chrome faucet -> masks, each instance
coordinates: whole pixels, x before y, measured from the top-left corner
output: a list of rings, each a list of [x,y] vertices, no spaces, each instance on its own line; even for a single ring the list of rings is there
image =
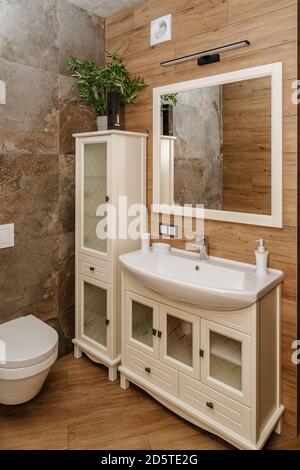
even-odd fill
[[[208,236],[207,238],[204,234],[200,233],[200,234],[196,236],[196,242],[191,244],[191,247],[195,249],[198,248],[199,250],[200,260],[207,260],[209,259],[208,252]]]

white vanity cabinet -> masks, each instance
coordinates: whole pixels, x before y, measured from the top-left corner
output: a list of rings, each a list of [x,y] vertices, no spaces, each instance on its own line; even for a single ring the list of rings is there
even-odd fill
[[[119,212],[120,196],[127,197],[127,206],[134,204],[144,204],[146,193],[146,134],[116,131],[75,134],[76,140],[76,323],[74,345],[74,355],[78,358],[84,353],[94,361],[106,365],[109,369],[109,380],[117,380],[117,367],[120,362],[120,277],[118,267],[118,255],[132,251],[139,247],[139,241],[119,236]],[[111,229],[110,224],[114,224],[116,231],[106,238],[101,235],[101,230],[109,203],[114,209],[116,220],[107,218],[107,232]],[[130,223],[130,216],[127,222]]]
[[[139,386],[167,407],[198,426],[218,435],[238,447],[244,449],[261,449],[274,429],[280,432],[283,409],[281,404],[280,381],[280,285],[275,287],[255,304],[241,310],[233,311],[210,311],[194,306],[173,301],[147,288],[129,273],[125,269],[122,273],[122,364],[119,369],[121,373],[121,387],[126,389],[131,382]]]

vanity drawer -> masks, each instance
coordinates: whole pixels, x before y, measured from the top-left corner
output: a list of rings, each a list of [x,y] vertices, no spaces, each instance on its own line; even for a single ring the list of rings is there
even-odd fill
[[[112,263],[98,259],[97,259],[82,255],[79,255],[78,260],[78,269],[79,273],[94,279],[104,282],[108,284],[112,284]]]
[[[194,380],[179,373],[179,398],[186,403],[198,411],[213,419],[223,425],[235,432],[249,439],[250,437],[251,409],[239,403]]]
[[[174,369],[163,364],[149,356],[138,351],[126,344],[125,351],[125,366],[143,378],[160,388],[175,396],[178,396],[178,372]]]

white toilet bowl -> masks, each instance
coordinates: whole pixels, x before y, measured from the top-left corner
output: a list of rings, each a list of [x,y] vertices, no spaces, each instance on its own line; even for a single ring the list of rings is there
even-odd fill
[[[52,366],[56,362],[58,351],[58,336],[56,331],[45,323],[33,316],[29,315],[0,325],[0,403],[7,405],[16,405],[29,401],[37,395],[42,387]]]

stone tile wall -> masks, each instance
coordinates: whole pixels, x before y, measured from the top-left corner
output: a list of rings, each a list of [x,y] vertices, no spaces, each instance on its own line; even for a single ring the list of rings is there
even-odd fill
[[[71,340],[74,334],[74,148],[73,132],[92,131],[96,129],[95,118],[91,111],[76,102],[76,92],[72,88],[73,80],[68,74],[66,60],[71,56],[92,59],[100,65],[104,62],[104,20],[76,7],[65,0],[0,0],[0,79],[6,81],[7,95],[7,105],[0,105],[0,223],[15,223],[15,247],[0,250],[0,323],[31,313],[55,327],[60,335],[60,356],[71,350]]]
[[[188,204],[194,205],[203,203],[206,209],[223,210],[223,179],[222,156],[222,135],[221,108],[222,90],[218,85],[205,88],[186,91],[178,93],[178,102],[174,109],[174,128],[176,137],[175,146],[174,179],[174,202],[181,205]]]

